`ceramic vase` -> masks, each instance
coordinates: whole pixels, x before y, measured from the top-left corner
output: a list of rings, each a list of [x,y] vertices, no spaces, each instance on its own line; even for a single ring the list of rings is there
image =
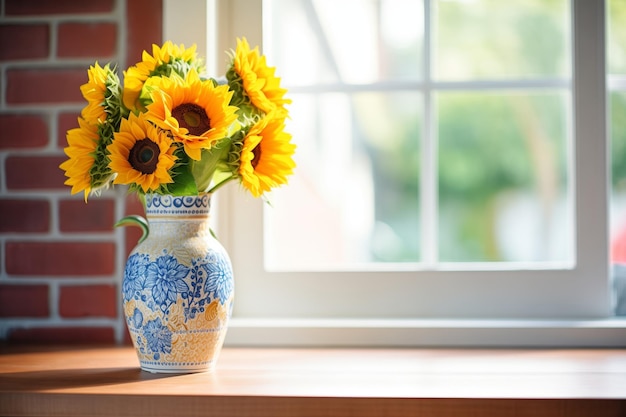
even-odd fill
[[[147,237],[141,241],[130,254],[125,267],[122,289],[123,297],[123,307],[129,332],[143,370],[156,373],[182,373],[210,371],[214,368],[222,347],[233,305],[234,289],[232,266],[227,253],[223,247],[212,235],[209,224],[210,195],[180,196],[150,194],[146,196]]]

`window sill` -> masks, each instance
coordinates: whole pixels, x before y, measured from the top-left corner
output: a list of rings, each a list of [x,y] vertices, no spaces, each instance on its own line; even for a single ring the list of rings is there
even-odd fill
[[[128,347],[105,347],[71,348],[5,347],[0,349],[0,415],[23,416],[182,416],[274,416],[428,416],[456,415],[495,416],[622,416],[626,410],[626,349],[361,349],[225,348],[214,372],[184,375],[155,375],[139,370],[134,350]]]
[[[352,347],[357,346],[380,347],[517,347],[571,347],[618,348],[626,346],[626,317],[585,320],[469,320],[435,319],[264,319],[232,318],[225,344],[229,346],[289,346],[316,347],[331,346]]]

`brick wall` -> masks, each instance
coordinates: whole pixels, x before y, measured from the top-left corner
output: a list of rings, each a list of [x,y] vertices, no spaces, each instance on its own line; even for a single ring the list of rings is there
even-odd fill
[[[59,165],[64,159],[65,131],[78,125],[76,119],[84,105],[79,86],[87,81],[87,68],[97,59],[99,63],[114,62],[122,69],[140,60],[142,50],[151,48],[151,43],[162,43],[162,0],[0,0],[0,340],[11,342],[92,343],[111,343],[127,341],[125,324],[121,316],[120,287],[126,256],[137,240],[140,231],[130,228],[114,230],[113,223],[126,214],[141,212],[141,208],[134,197],[127,197],[125,188],[118,187],[84,203],[82,195],[71,196]]]

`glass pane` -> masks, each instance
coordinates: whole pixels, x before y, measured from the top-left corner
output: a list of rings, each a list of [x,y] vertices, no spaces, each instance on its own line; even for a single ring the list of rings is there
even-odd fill
[[[387,80],[416,79],[420,77],[422,65],[421,57],[423,32],[423,6],[420,0],[266,0],[264,7],[267,18],[264,51],[272,57],[271,61],[287,86],[335,83],[360,84]]]
[[[571,261],[573,242],[571,202],[568,194],[567,159],[567,104],[570,96],[565,93],[447,93],[437,94],[439,146],[439,258],[444,262],[475,262],[498,261],[528,262],[541,261]]]
[[[613,274],[613,282],[615,293],[614,308],[617,316],[626,316],[626,77],[626,28],[624,24],[626,17],[626,3],[622,0],[608,0],[607,5],[607,56],[610,91],[609,95],[611,162],[611,172],[610,229],[610,256]]]
[[[439,0],[434,2],[435,33],[433,75],[438,80],[462,80],[561,77],[569,74],[570,49],[569,30],[569,0]]]
[[[291,117],[288,127],[298,147],[296,155],[297,169],[288,186],[279,189],[270,196],[272,207],[265,210],[266,239],[265,243],[266,265],[269,269],[295,269],[344,268],[369,262],[388,261],[418,261],[420,256],[419,245],[419,145],[422,114],[420,94],[410,92],[388,93],[369,92],[352,94],[332,93],[315,95],[292,94]]]
[[[611,258],[614,263],[626,264],[626,91],[615,91],[610,93],[610,124],[611,146],[612,178],[611,223]]]
[[[626,75],[626,25],[623,23],[626,22],[626,1],[622,0],[609,0],[607,4],[608,17],[607,21],[608,31],[608,43],[607,47],[608,71],[609,74],[617,74]]]

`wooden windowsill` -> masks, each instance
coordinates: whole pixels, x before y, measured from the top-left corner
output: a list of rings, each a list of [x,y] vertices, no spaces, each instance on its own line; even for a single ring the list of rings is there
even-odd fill
[[[134,351],[131,347],[89,347],[75,348],[24,346],[0,347],[0,416],[272,416],[465,416],[626,416],[626,349],[364,349],[224,348],[215,372],[183,375],[151,374],[140,370]]]

